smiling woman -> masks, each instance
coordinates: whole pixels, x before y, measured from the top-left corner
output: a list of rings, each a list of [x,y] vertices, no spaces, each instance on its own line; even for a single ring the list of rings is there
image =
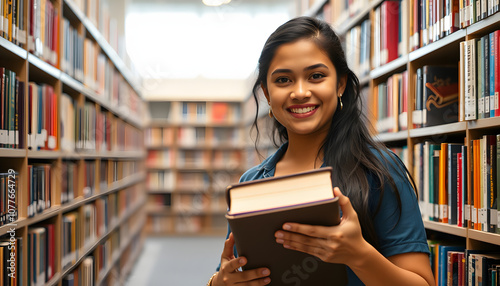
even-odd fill
[[[274,118],[274,131],[279,139],[277,152],[243,174],[239,182],[245,182],[277,176],[288,175],[329,166],[333,169],[332,178],[334,195],[338,197],[342,213],[341,223],[336,226],[318,226],[286,222],[275,233],[276,243],[291,251],[299,251],[328,263],[338,263],[347,265],[348,285],[435,285],[429,261],[429,250],[413,183],[407,169],[398,157],[371,137],[367,127],[366,120],[360,109],[359,80],[349,68],[339,39],[328,23],[309,17],[300,17],[291,20],[279,27],[266,41],[259,60],[258,75],[253,91],[255,102],[259,103],[258,96],[262,90],[270,107],[270,116]],[[286,285],[286,273],[274,273],[263,265],[259,268],[239,271],[248,261],[246,257],[238,257],[234,250],[235,240],[229,228],[217,273],[210,280],[209,285]],[[299,285],[311,285],[304,274]],[[337,285],[334,276],[328,281],[322,285]],[[273,273],[273,282],[268,276]]]

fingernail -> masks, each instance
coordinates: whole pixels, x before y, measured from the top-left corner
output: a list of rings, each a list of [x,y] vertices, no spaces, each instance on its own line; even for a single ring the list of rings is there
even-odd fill
[[[290,228],[292,227],[288,224],[285,224],[283,227],[283,229],[288,230],[292,229]]]
[[[284,236],[285,235],[281,232],[277,232],[276,235],[277,238],[283,238]]]
[[[238,260],[240,261],[239,262],[240,264],[244,264],[245,262],[246,261],[242,258]]]
[[[285,242],[284,241],[283,239],[276,239],[276,242],[281,244]]]
[[[262,272],[263,275],[269,275],[270,273],[271,272],[267,269],[264,269]]]
[[[271,282],[271,279],[269,278],[265,278],[264,280],[264,284],[265,283],[267,284]]]

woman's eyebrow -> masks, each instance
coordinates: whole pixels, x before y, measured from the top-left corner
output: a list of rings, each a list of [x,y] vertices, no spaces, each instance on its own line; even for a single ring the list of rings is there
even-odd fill
[[[318,68],[328,68],[325,64],[319,63],[318,64],[312,65],[308,67],[304,68],[304,71],[312,70]],[[293,71],[290,69],[276,69],[270,74],[273,75],[277,73],[290,73]]]
[[[305,68],[304,67],[304,71],[312,70],[318,68],[322,67],[323,68],[327,68],[328,70],[328,68],[325,64],[319,63]]]

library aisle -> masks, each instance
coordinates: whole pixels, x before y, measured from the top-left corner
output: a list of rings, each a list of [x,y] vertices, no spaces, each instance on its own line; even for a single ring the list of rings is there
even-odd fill
[[[186,286],[205,285],[211,275],[215,272],[215,268],[218,264],[220,255],[224,241],[224,236],[187,236],[189,237],[178,236],[162,237],[154,236],[146,239],[143,250],[131,272],[126,282],[126,286],[142,285],[153,286]]]

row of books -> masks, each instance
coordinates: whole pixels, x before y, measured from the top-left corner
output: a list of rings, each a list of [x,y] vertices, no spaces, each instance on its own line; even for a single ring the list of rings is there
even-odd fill
[[[379,67],[392,61],[403,55],[407,54],[408,50],[408,11],[407,6],[409,0],[393,1],[395,0],[389,0],[387,1],[383,1],[381,5],[374,9],[373,38],[374,52],[372,56],[372,67],[375,68]],[[371,36],[369,34],[365,36]]]
[[[237,122],[241,115],[241,108],[239,104],[230,103],[224,102],[182,102],[179,116],[180,122],[187,123],[203,123],[207,122],[212,123],[230,123]]]
[[[19,115],[25,113],[19,112],[24,109],[24,89],[25,87],[24,82],[20,81],[15,72],[0,66],[0,148],[24,148],[24,133],[22,127],[24,123],[24,117]]]
[[[500,62],[498,49],[500,49],[500,30],[496,30],[477,39],[473,39],[466,41],[460,43],[460,55],[463,60],[460,63],[461,78],[460,91],[460,97],[463,102],[460,107],[461,115],[461,120],[472,120],[500,116],[500,109],[498,106],[498,94],[500,90],[500,84],[499,80],[500,70]]]
[[[40,85],[33,82],[30,82],[28,86],[28,132],[28,148],[35,150],[58,150],[57,139],[59,130],[58,125],[58,104],[57,95],[51,85],[45,84]],[[21,112],[18,117],[24,117]]]
[[[346,42],[345,48],[345,52],[349,67],[360,77],[363,77],[368,75],[371,69],[370,64],[371,52],[370,54],[371,46],[371,21],[369,19],[362,21],[361,25],[356,26],[346,32],[345,40]]]
[[[460,0],[459,4],[460,12],[460,24],[463,28],[471,25],[494,14],[500,10],[500,4],[498,1],[484,0],[480,0],[468,1]]]
[[[146,164],[148,167],[155,168],[170,168],[174,166],[174,155],[172,150],[171,149],[165,150],[166,149],[162,150],[149,150],[148,153],[146,160]]]
[[[0,173],[0,226],[7,224],[14,223],[18,218],[19,193],[19,174],[13,170],[8,170],[10,171],[4,173]]]
[[[159,194],[149,195],[148,198],[148,205],[150,206],[162,208],[169,207],[172,205],[172,194],[170,193],[166,193],[164,194]]]
[[[59,29],[61,13],[56,5],[50,0],[29,0],[29,9],[28,34],[28,51],[54,66],[59,67]]]
[[[169,170],[165,170],[163,171],[150,171],[147,173],[146,180],[146,185],[149,190],[174,190],[175,188],[175,173]]]
[[[4,237],[0,237],[0,284],[6,286],[20,286],[25,285],[23,282],[23,268],[20,266],[23,265],[23,248],[22,237],[17,236],[16,232],[10,232]]]
[[[407,112],[408,84],[408,72],[404,70],[404,72],[391,75],[386,82],[382,82],[374,89],[373,100],[374,104],[372,112],[377,119],[376,128],[379,133],[388,132],[396,132],[407,129],[407,118],[408,110]]]
[[[459,10],[463,4],[458,2],[467,2],[460,0],[410,0],[409,7],[409,20],[408,20],[410,28],[409,40],[410,50],[412,51],[443,38],[459,30],[462,26],[460,24],[462,14]],[[471,3],[474,1],[466,1]]]
[[[43,285],[51,279],[55,275],[56,269],[56,262],[55,255],[56,251],[55,238],[55,225],[50,223],[28,228],[28,243],[27,247],[28,255],[28,281],[27,285],[32,285],[34,286]]]
[[[489,285],[498,285],[500,272],[500,254],[491,250],[473,250],[467,249],[459,244],[452,244],[436,240],[429,240],[428,243],[431,254],[430,259],[431,264],[437,286],[458,285],[468,285],[472,286]]]
[[[332,18],[334,22],[330,22],[336,26],[337,26],[343,23],[360,12],[368,7],[371,1],[372,0],[342,0],[338,1],[332,1],[332,7],[331,9],[333,13]]]
[[[241,130],[236,128],[228,127],[216,127],[212,128],[198,127],[180,127],[177,131],[177,142],[180,146],[185,147],[193,147],[200,146],[213,145],[211,146],[230,145],[239,146],[241,143]]]
[[[116,126],[116,140],[111,143],[111,150],[120,151],[133,151],[142,150],[144,145],[143,135],[141,130],[121,120],[115,120]],[[113,129],[113,133],[115,132]]]
[[[11,1],[2,1],[0,4],[0,36],[1,36],[17,45],[22,46],[26,44],[26,36],[25,17],[24,10],[25,2],[22,0],[13,0]]]
[[[475,139],[470,142],[470,152],[467,154],[467,147],[459,143],[448,143],[434,144],[428,141],[414,145],[414,173],[420,194],[421,211],[425,219],[431,220],[493,233],[500,233],[498,222],[499,210],[497,184],[499,166],[497,165],[500,161],[497,157],[500,153],[497,149],[500,144],[500,136],[492,135],[485,135],[479,139]],[[469,171],[471,175],[469,183],[467,175]],[[468,168],[467,162],[471,162]],[[472,157],[467,158],[468,154]]]
[[[169,146],[173,144],[174,140],[174,131],[175,129],[171,127],[156,127],[152,128],[149,128],[145,130],[145,142],[146,146],[150,147]]]
[[[53,174],[51,171],[52,168],[50,164],[29,164],[28,167],[28,205],[27,209],[28,217],[32,217],[37,214],[42,212],[46,209],[50,208],[52,203],[52,190],[54,179]]]

